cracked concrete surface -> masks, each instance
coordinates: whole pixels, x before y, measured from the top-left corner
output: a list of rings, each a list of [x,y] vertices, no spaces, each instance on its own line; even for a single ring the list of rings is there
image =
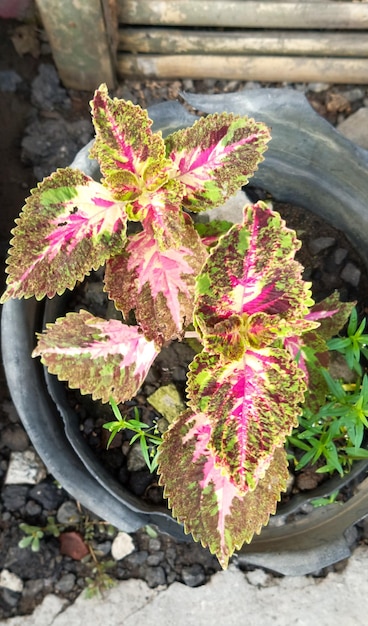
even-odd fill
[[[366,626],[368,611],[368,546],[359,546],[342,573],[331,573],[325,578],[315,578],[308,576],[278,578],[259,569],[245,574],[232,565],[228,571],[217,573],[206,586],[191,588],[177,582],[166,589],[150,589],[145,582],[138,580],[123,581],[106,593],[103,599],[85,599],[82,594],[73,605],[66,607],[63,600],[53,595],[47,596],[32,615],[12,618],[0,622],[0,626],[76,626],[87,624],[91,626],[133,626],[157,623],[161,626],[209,626],[216,624],[231,626],[244,623],[248,626]]]

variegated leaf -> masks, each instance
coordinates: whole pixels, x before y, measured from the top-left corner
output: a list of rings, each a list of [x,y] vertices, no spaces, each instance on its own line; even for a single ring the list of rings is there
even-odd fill
[[[346,323],[353,309],[356,305],[356,301],[346,302],[342,302],[338,291],[336,291],[323,300],[313,305],[310,312],[307,316],[307,319],[312,320],[318,320],[319,323],[318,332],[320,336],[327,340],[339,333]]]
[[[56,374],[61,381],[68,381],[70,388],[79,388],[82,394],[92,394],[93,399],[99,399],[108,403],[110,396],[118,403],[132,398],[138,391],[159,351],[153,341],[148,341],[137,326],[128,326],[117,320],[106,320],[95,317],[82,309],[79,313],[68,313],[65,318],[60,318],[53,324],[49,324],[44,332],[38,335],[38,344],[32,356],[41,356],[42,362],[52,374]]]
[[[143,231],[131,237],[124,253],[113,258],[107,262],[105,277],[105,288],[110,298],[114,300],[116,307],[127,317],[133,308],[136,318],[147,337],[161,344],[168,340],[181,336],[184,327],[192,321],[194,301],[195,280],[208,254],[189,220],[182,227],[179,248],[161,249],[148,224]]]
[[[271,462],[275,449],[283,444],[287,436],[298,423],[299,405],[303,400],[306,387],[303,378],[303,373],[285,350],[278,348],[270,347],[256,350],[246,349],[240,359],[225,362],[216,354],[210,354],[204,351],[197,355],[190,366],[187,389],[191,410],[205,413],[211,425],[211,439],[209,445],[213,448],[217,459],[239,490],[247,491],[255,488],[260,478]]]
[[[273,458],[254,491],[241,492],[222,466],[212,448],[212,426],[204,413],[192,414],[189,410],[175,422],[164,435],[164,440],[160,447],[159,464],[160,484],[164,485],[164,492],[175,517],[184,524],[185,531],[192,534],[195,540],[200,540],[203,546],[208,546],[211,552],[216,554],[223,568],[226,568],[230,557],[236,549],[240,549],[244,542],[250,543],[254,534],[258,534],[274,512],[281,493],[285,489],[288,476],[286,456],[283,449],[276,449]]]
[[[252,315],[266,314],[269,320],[267,334],[273,329],[274,337],[287,335],[287,321],[290,326],[289,334],[293,334],[293,330],[299,334],[310,328],[317,327],[319,323],[304,320],[313,302],[310,290],[310,284],[302,280],[302,266],[293,258],[300,245],[296,237],[295,232],[285,227],[284,221],[264,203],[260,202],[252,206],[246,206],[244,210],[244,224],[234,225],[228,233],[220,238],[218,245],[212,251],[197,282],[198,295],[195,319],[200,330],[204,336],[219,323],[234,315],[242,316],[246,325],[250,325]],[[252,334],[258,337],[258,345],[262,345],[260,327]],[[258,318],[253,318],[254,325]],[[281,321],[277,327],[277,320]]]
[[[257,123],[252,119],[227,113],[220,113],[201,118],[191,127],[176,132],[165,139],[167,154],[173,165],[170,177],[174,177],[186,186],[184,206],[192,211],[203,211],[221,204],[243,186],[253,174],[263,159],[262,155],[270,138],[268,128],[262,123]]]
[[[318,322],[318,328],[310,330],[301,336],[293,336],[285,338],[284,346],[294,358],[298,358],[298,365],[304,372],[308,390],[305,400],[305,404],[310,410],[317,411],[324,404],[328,388],[325,378],[322,373],[322,368],[329,368],[329,353],[326,341],[339,332],[347,321],[356,302],[340,302],[339,292],[335,292],[322,301],[313,305],[305,320]]]
[[[166,186],[152,193],[145,193],[141,200],[142,204],[138,200],[133,204],[130,213],[128,210],[128,216],[132,211],[134,214],[134,219],[139,218],[145,230],[149,230],[155,238],[160,249],[165,250],[169,248],[177,249],[180,248],[182,235],[186,217],[182,210],[181,205],[182,194],[181,191],[181,185],[172,180]]]
[[[171,165],[165,156],[165,146],[160,133],[153,133],[151,129],[152,122],[148,117],[147,111],[143,110],[139,106],[123,100],[109,97],[106,85],[102,85],[96,92],[91,103],[93,120],[97,137],[90,155],[99,161],[101,170],[115,197],[125,200],[133,201],[147,190],[152,191],[158,188],[168,180],[167,172]]]
[[[127,202],[127,216],[131,221],[149,222],[160,245],[164,247],[177,247],[179,242],[177,235],[183,222],[181,205],[185,187],[177,180],[168,180],[168,172],[172,163],[165,158],[165,147],[161,135],[151,131],[152,122],[145,111],[130,102],[109,98],[106,86],[102,86],[95,94],[92,104],[93,119],[96,130],[96,140],[90,154],[99,160],[101,169],[114,196]]]
[[[208,350],[220,354],[226,359],[236,359],[241,357],[247,345],[256,350],[270,345],[277,339],[288,338],[292,332],[296,338],[318,327],[318,322],[314,320],[302,319],[293,319],[283,318],[278,315],[268,315],[262,312],[253,314],[248,317],[245,313],[241,316],[235,315],[216,323],[211,330],[205,329],[206,335],[201,339]],[[203,318],[201,324],[204,329]]]
[[[234,223],[224,220],[211,220],[210,222],[200,223],[202,222],[195,223],[195,228],[200,236],[203,243],[209,248],[217,244],[219,237],[229,231],[233,224]]]
[[[35,296],[38,300],[46,295],[52,297],[56,294],[62,294],[67,288],[71,289],[93,269],[97,269],[113,254],[122,250],[125,241],[126,217],[124,204],[117,202],[105,187],[78,171],[70,168],[59,170],[39,184],[28,199],[13,231],[12,247],[9,252],[7,290],[3,296],[2,302],[11,297],[26,297]]]

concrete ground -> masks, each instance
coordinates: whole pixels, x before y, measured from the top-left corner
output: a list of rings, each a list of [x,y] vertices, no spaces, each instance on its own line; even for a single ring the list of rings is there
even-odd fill
[[[165,589],[150,589],[145,582],[131,579],[120,583],[106,594],[103,599],[85,599],[82,594],[73,605],[66,607],[62,599],[53,595],[47,596],[32,615],[12,618],[0,622],[0,626],[147,626],[153,624],[161,626],[292,626],[368,626],[368,546],[360,546],[354,553],[343,572],[330,574],[325,578],[315,578],[307,576],[293,577],[274,577],[259,569],[245,574],[232,565],[228,571],[216,573],[207,585],[193,589],[177,582]]]

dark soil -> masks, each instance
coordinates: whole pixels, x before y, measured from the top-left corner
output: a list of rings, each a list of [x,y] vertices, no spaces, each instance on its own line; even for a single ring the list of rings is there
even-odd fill
[[[85,511],[47,474],[37,485],[4,483],[12,453],[33,449],[12,404],[2,371],[0,378],[0,570],[7,570],[19,578],[20,586],[16,591],[0,585],[0,619],[30,613],[48,592],[56,593],[72,601],[86,585],[87,576],[95,580],[94,588],[103,587],[106,573],[113,579],[144,578],[151,587],[170,584],[176,580],[191,586],[203,585],[219,567],[215,558],[197,544],[178,542],[151,529],[144,529],[132,535],[134,550],[129,556],[113,562],[110,568],[112,542],[117,533]],[[0,20],[0,118],[2,123],[0,196],[2,221],[0,250],[3,267],[11,226],[32,186],[46,174],[71,162],[76,152],[92,135],[88,104],[92,94],[65,90],[59,84],[51,58],[44,43],[41,56],[35,57],[29,52],[21,56],[17,54],[10,39],[19,25],[14,22]],[[348,245],[343,236],[310,215],[294,223],[291,208],[283,207],[282,214],[305,242],[302,261],[306,267],[319,299],[337,287],[346,299],[354,299],[362,287],[368,293],[365,273],[354,250]],[[167,81],[127,82],[119,86],[115,94],[145,106],[164,99],[176,98],[182,89],[202,93],[232,91],[243,88],[245,83],[218,81],[183,81]],[[361,89],[361,96],[350,102],[345,94],[355,86],[332,86],[319,91],[306,85],[304,91],[315,109],[333,123],[362,106],[368,90]],[[58,520],[62,534],[61,540],[46,531],[38,551],[19,548],[18,543],[24,536],[19,524],[25,523],[44,528],[51,516]],[[164,381],[178,382],[176,378],[183,375],[169,367],[150,378],[151,391]],[[83,426],[87,435],[97,440],[96,428],[102,428],[87,416]],[[66,539],[73,539],[76,552],[66,547]],[[99,441],[96,446],[106,458],[106,451]],[[364,539],[360,525],[355,541]],[[119,467],[114,469],[120,477],[125,471]],[[70,530],[77,534],[69,537],[64,534]],[[327,246],[320,238],[330,238]],[[110,451],[116,460],[116,448]],[[80,560],[87,550],[89,556]]]

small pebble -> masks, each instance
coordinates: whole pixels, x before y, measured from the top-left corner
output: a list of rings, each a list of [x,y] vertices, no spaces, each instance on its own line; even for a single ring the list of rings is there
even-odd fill
[[[155,588],[161,586],[166,585],[167,581],[166,578],[166,574],[163,568],[159,566],[160,567],[147,567],[145,574],[145,578],[147,585],[151,588]]]
[[[196,587],[201,585],[205,583],[205,573],[203,567],[199,564],[194,564],[187,567],[182,568],[182,575],[183,581],[187,586],[192,587]]]
[[[320,93],[328,89],[330,85],[328,83],[318,82],[313,82],[308,84],[308,90],[311,91],[315,93]]]
[[[98,555],[103,556],[107,556],[111,553],[112,542],[107,540],[108,541],[98,543],[95,550]]]
[[[49,510],[53,510],[58,508],[61,504],[64,498],[63,492],[57,485],[45,481],[39,484],[32,488],[29,495],[32,498],[43,506],[44,509]]]
[[[226,93],[231,92],[229,93],[235,92],[238,90],[239,86],[239,81],[235,80],[233,80],[228,82],[224,89],[225,94]]]
[[[337,248],[334,252],[334,263],[335,261],[336,265],[340,265],[345,259],[348,253],[348,252],[346,249],[342,248]]]
[[[295,90],[302,93],[306,93],[308,90],[308,85],[307,85],[304,83],[296,83],[294,86]]]
[[[187,408],[174,384],[170,384],[161,387],[153,394],[147,398],[148,402],[164,417],[171,423]]]
[[[71,525],[77,525],[81,518],[81,516],[76,505],[73,501],[65,501],[59,508],[57,512],[57,519],[58,523],[62,524]]]
[[[348,262],[344,268],[341,273],[341,278],[346,282],[355,287],[359,285],[361,274],[360,269],[352,263]]]
[[[30,579],[32,580],[27,580],[24,585],[23,596],[27,596],[34,597],[41,592],[44,588],[44,580],[40,579]]]
[[[71,101],[66,90],[61,86],[59,77],[56,69],[53,65],[44,63],[39,65],[38,74],[32,81],[32,103],[41,110],[47,110],[52,111],[57,107],[61,107],[67,109],[71,106]]]
[[[206,87],[209,87],[207,88],[212,89],[215,85],[217,81],[215,80],[217,79],[210,78],[209,79],[205,79],[204,84],[205,82]]]
[[[118,561],[124,558],[129,555],[135,551],[135,546],[133,541],[130,535],[123,532],[119,532],[112,543],[111,549],[111,553],[114,560]]]
[[[332,237],[320,237],[318,238],[313,240],[308,243],[308,248],[309,246],[310,252],[314,255],[316,255],[325,250],[333,246],[336,242],[336,240]]]
[[[364,90],[358,87],[352,89],[344,91],[342,95],[350,102],[352,103],[361,100],[363,100],[364,96]]]
[[[171,547],[168,547],[166,550],[166,554],[165,554],[167,562],[168,562],[170,566],[174,568],[175,567],[175,563],[177,556],[177,554],[175,548]]]
[[[147,561],[148,557],[148,552],[144,550],[140,550],[139,552],[133,552],[127,556],[124,560],[124,565],[125,565],[131,569],[133,569],[142,565]]]
[[[59,540],[60,542],[60,554],[70,557],[75,560],[81,560],[90,553],[87,545],[84,540],[84,539],[80,533],[73,531],[68,532],[63,532],[60,536]]]
[[[176,573],[175,571],[171,571],[170,569],[170,571],[166,573],[167,584],[170,585],[174,582],[175,582],[177,578]]]
[[[295,483],[298,489],[302,490],[311,490],[317,487],[321,479],[321,475],[314,473],[313,469],[307,469],[303,472],[302,470],[296,477]]]
[[[26,450],[22,452],[12,452],[10,458],[9,465],[5,480],[5,485],[18,484],[24,484],[35,485],[45,478],[47,472],[45,467],[36,453],[32,450]]]
[[[161,541],[157,538],[150,538],[149,541],[148,546],[150,551],[153,552],[159,551],[161,548]]]
[[[18,605],[20,597],[20,594],[17,592],[15,592],[6,588],[0,587],[0,604],[3,608],[5,606],[4,605],[13,609]]]
[[[37,503],[33,500],[29,500],[26,504],[25,510],[26,514],[32,517],[34,517],[39,516],[42,512],[42,507]]]
[[[75,584],[76,580],[76,576],[72,573],[68,573],[68,574],[63,575],[55,585],[55,589],[59,592],[62,593],[66,593],[70,592],[73,588]]]
[[[313,504],[310,502],[303,502],[305,503],[301,505],[300,509],[303,514],[308,514],[312,513],[315,509]]]
[[[129,471],[132,472],[138,471],[146,468],[146,463],[142,451],[140,444],[137,442],[130,446],[129,449],[127,459],[127,466]]]
[[[353,114],[347,118],[337,126],[337,130],[348,139],[359,146],[368,149],[368,132],[367,128],[368,120],[368,107],[366,106],[359,109]]]
[[[190,91],[194,89],[194,84],[192,79],[187,79],[183,80],[183,90],[186,91]]]
[[[23,582],[20,577],[6,569],[3,569],[0,573],[0,587],[3,587],[14,592],[21,593],[23,589]]]
[[[245,84],[245,88],[248,89],[257,89],[261,87],[261,86],[260,82],[254,81],[247,81]]]
[[[160,418],[157,422],[157,427],[158,431],[162,434],[163,433],[167,430],[169,426],[169,422],[164,418]]]
[[[158,566],[162,561],[164,557],[164,553],[161,551],[157,552],[157,553],[149,555],[147,559],[147,565],[150,566]]]

